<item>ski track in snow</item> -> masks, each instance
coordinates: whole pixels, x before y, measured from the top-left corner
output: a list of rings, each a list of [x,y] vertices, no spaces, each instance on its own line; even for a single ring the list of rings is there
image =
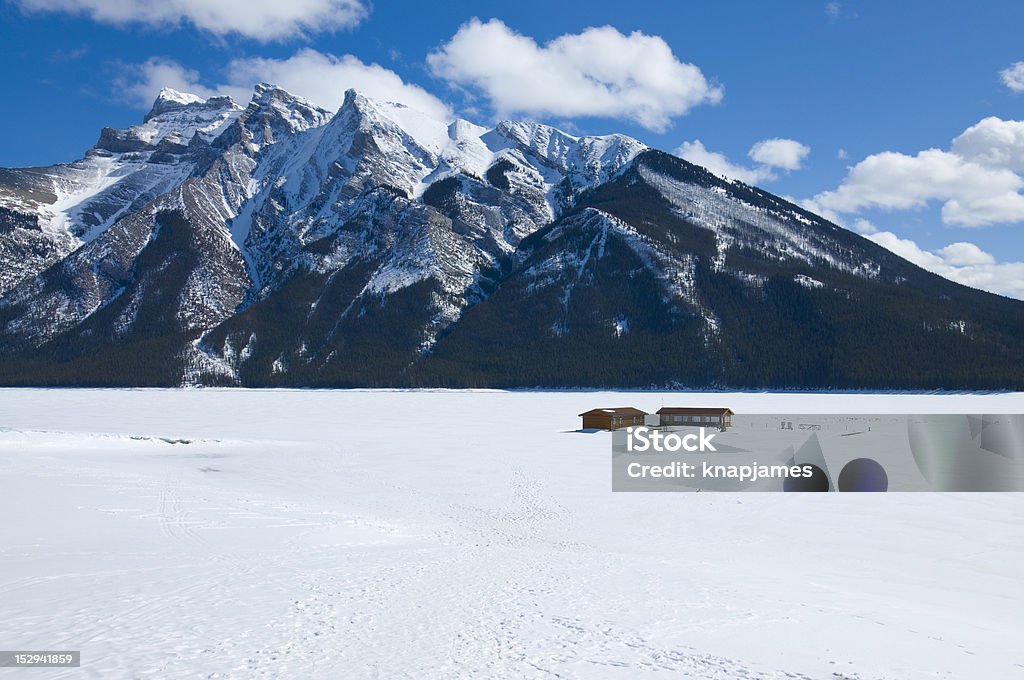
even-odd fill
[[[0,448],[5,484],[0,503],[5,519],[0,540],[0,640],[9,649],[82,649],[82,669],[31,670],[32,678],[631,678],[641,676],[704,679],[1020,678],[1024,668],[1020,651],[1024,501],[1021,494],[923,494],[795,496],[772,494],[612,494],[608,436],[572,432],[586,407],[629,403],[652,411],[662,404],[728,404],[738,411],[1010,412],[1024,407],[1024,396],[705,395],[378,391],[329,392],[0,390]],[[26,671],[0,668],[0,677],[23,677]]]

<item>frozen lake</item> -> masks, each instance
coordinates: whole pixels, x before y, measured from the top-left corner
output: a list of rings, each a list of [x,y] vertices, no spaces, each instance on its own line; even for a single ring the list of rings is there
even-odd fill
[[[0,678],[635,678],[988,678],[1024,678],[1024,530],[1024,494],[612,494],[609,434],[578,434],[578,413],[594,407],[727,406],[740,413],[1024,413],[1024,395],[794,395],[562,392],[0,390],[0,648],[82,650],[82,669],[0,669]]]

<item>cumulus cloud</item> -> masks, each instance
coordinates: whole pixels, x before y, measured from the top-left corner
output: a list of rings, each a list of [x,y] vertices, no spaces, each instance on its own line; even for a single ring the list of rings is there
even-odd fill
[[[950,150],[928,149],[913,155],[887,151],[871,155],[855,165],[835,190],[823,192],[814,197],[814,204],[837,213],[854,214],[864,209],[906,210],[920,208],[932,203],[940,203],[943,222],[956,226],[976,227],[999,223],[1010,223],[1024,220],[1024,178],[1020,173],[1024,168],[1024,122],[989,117],[967,129],[953,141]]]
[[[958,242],[949,245],[936,251],[936,253],[944,259],[948,264],[956,266],[983,265],[995,264],[995,259],[993,255],[984,251],[976,245],[968,242]]]
[[[1015,93],[1019,93],[1024,92],[1024,60],[1013,64],[1000,72],[1000,76],[1005,86]]]
[[[777,138],[756,142],[748,152],[748,156],[759,165],[747,167],[732,162],[723,154],[709,150],[699,139],[691,142],[684,142],[674,150],[674,154],[690,162],[703,167],[715,174],[753,185],[771,181],[777,178],[777,170],[798,170],[802,165],[802,161],[810,152],[810,148],[794,140]]]
[[[797,170],[801,168],[803,161],[810,152],[810,147],[791,139],[775,138],[756,142],[747,154],[755,162],[768,166],[788,170]]]
[[[997,262],[995,257],[972,243],[958,242],[934,251],[925,250],[912,240],[900,238],[892,232],[884,231],[868,235],[867,238],[927,270],[964,285],[1024,300],[1024,262]]]
[[[863,235],[870,235],[878,233],[878,228],[869,220],[862,218],[857,218],[850,226],[851,229]]]
[[[532,38],[516,33],[496,18],[486,22],[473,19],[461,27],[451,39],[428,56],[428,64],[432,73],[450,83],[482,94],[499,116],[520,114],[566,118],[594,116],[633,121],[648,129],[663,132],[674,117],[683,115],[699,104],[719,102],[724,94],[722,88],[711,84],[697,66],[680,61],[663,39],[636,31],[626,36],[611,26],[588,28],[578,34],[565,34],[541,46]]]
[[[207,98],[216,94],[227,94],[243,105],[249,101],[255,84],[259,82],[272,83],[325,108],[335,110],[342,104],[345,90],[353,88],[374,99],[399,102],[441,120],[451,117],[451,110],[446,104],[417,85],[407,83],[396,73],[377,64],[366,64],[351,54],[339,57],[304,48],[287,59],[254,58],[233,60],[226,65],[224,82],[213,86],[204,85],[198,73],[170,59],[154,57],[139,65],[128,66],[114,86],[129,103],[147,109],[163,86]]]
[[[708,150],[700,139],[684,142],[672,152],[681,158],[700,166],[715,174],[752,185],[757,184],[775,179],[775,175],[770,168],[765,166],[750,168],[732,163],[724,154]]]
[[[954,140],[951,149],[953,153],[969,161],[996,168],[1004,168],[1018,172],[1024,171],[1024,121],[1003,120],[996,117],[989,117],[970,127]]]
[[[318,32],[331,31],[356,25],[368,14],[367,6],[360,0],[200,0],[14,0],[22,9],[32,12],[60,12],[87,16],[97,22],[118,25],[135,23],[158,27],[173,27],[187,22],[199,29],[219,36],[234,34],[262,41],[279,40]]]

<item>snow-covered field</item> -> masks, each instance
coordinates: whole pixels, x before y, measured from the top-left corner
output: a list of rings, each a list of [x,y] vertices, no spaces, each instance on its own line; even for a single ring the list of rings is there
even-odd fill
[[[580,411],[604,406],[725,405],[739,412],[1008,413],[1024,410],[1024,395],[919,396],[603,393],[0,390],[0,649],[82,649],[82,669],[0,669],[0,678],[637,678],[1024,678],[1024,494],[612,494],[610,435],[577,433]]]

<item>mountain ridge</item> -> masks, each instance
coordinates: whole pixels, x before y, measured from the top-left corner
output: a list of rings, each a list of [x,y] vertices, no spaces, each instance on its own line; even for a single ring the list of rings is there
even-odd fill
[[[1011,388],[1024,386],[1024,304],[940,279],[869,241],[766,191],[721,177],[623,135],[575,136],[538,123],[503,121],[489,129],[461,120],[435,120],[400,104],[375,101],[351,90],[333,114],[270,84],[259,84],[248,105],[163,90],[139,126],[105,130],[84,158],[71,164],[0,172],[0,381],[9,384],[332,386],[655,387]]]

